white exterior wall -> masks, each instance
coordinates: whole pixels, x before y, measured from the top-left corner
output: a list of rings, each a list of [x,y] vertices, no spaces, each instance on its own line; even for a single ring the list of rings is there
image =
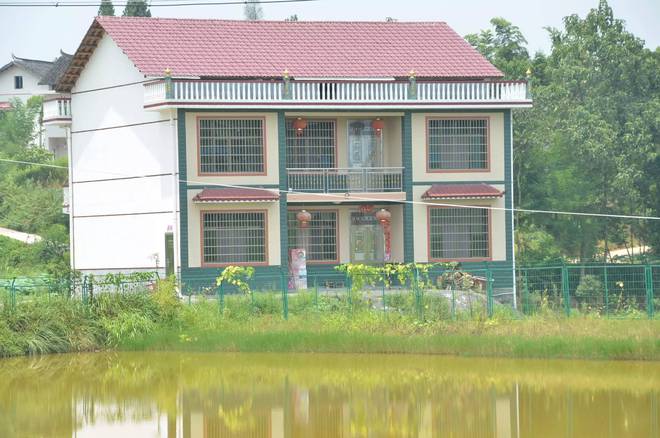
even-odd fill
[[[38,85],[40,78],[32,73],[18,66],[14,65],[6,70],[0,73],[0,101],[4,102],[9,101],[15,98],[19,98],[25,102],[32,96],[38,95],[42,95],[49,92],[49,87],[46,85]],[[14,89],[14,76],[23,76],[23,89]]]
[[[149,112],[143,110],[143,84],[137,84],[77,94],[79,92],[141,81],[145,78],[106,34],[100,41],[72,91],[72,128],[71,179],[73,188],[71,198],[73,260],[75,269],[96,272],[156,269],[155,256],[159,259],[159,268],[164,268],[165,260],[164,233],[175,228],[172,170],[174,165],[174,126],[169,123],[169,113]]]

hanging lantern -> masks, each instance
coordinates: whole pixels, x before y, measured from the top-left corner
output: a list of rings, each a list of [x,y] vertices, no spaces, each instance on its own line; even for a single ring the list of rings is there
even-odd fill
[[[297,136],[302,136],[303,132],[303,131],[307,126],[307,122],[304,118],[298,117],[293,122],[293,127],[295,131]]]
[[[374,130],[377,137],[380,137],[385,126],[385,124],[383,120],[379,118],[376,118],[372,123],[372,127]]]
[[[307,228],[309,225],[310,220],[311,222],[312,217],[311,213],[310,213],[303,209],[299,212],[297,213],[296,218],[298,220],[300,228]]]
[[[391,218],[391,214],[388,210],[384,209],[380,209],[375,215],[380,224],[384,226],[384,225],[389,224]]]

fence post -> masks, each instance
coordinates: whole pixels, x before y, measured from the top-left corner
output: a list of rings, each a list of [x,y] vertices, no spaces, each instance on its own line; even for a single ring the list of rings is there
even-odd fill
[[[314,294],[315,292],[314,298],[314,302],[316,310],[318,311],[318,286],[317,281],[318,281],[317,277],[314,277]]]
[[[528,271],[525,267],[525,269],[523,269],[523,300],[522,304],[523,314],[529,314],[531,313],[529,307],[529,296],[528,275]]]
[[[286,277],[282,271],[281,273],[281,284],[282,300],[282,304],[283,318],[288,321],[288,286]]]
[[[452,320],[456,320],[456,312],[455,291],[455,282],[452,278],[452,281],[450,285],[451,295],[452,296],[451,303],[451,316]]]
[[[652,270],[651,266],[647,264],[645,267],[645,282],[647,298],[647,312],[649,319],[653,318],[654,314],[654,304],[653,299],[654,299]]]
[[[487,309],[488,317],[492,319],[494,311],[493,307],[494,305],[493,294],[493,279],[492,272],[489,268],[486,272],[487,284]],[[515,274],[514,276],[514,282],[515,280]]]
[[[15,309],[16,305],[16,289],[15,282],[16,278],[12,278],[12,280],[10,288],[10,305],[13,311]]]
[[[419,281],[419,272],[417,267],[415,266],[413,281],[413,288],[415,299],[415,306],[417,311],[417,315],[418,319],[422,319],[422,307],[420,294]]]
[[[570,316],[570,303],[569,282],[568,269],[564,264],[561,268],[562,291],[563,297],[566,316]]]
[[[609,317],[609,291],[608,278],[607,263],[605,263],[604,268],[604,288],[605,298],[604,296],[605,303],[605,307],[606,317]]]
[[[221,314],[224,312],[224,282],[221,282],[219,286],[217,288],[217,295],[219,310]]]
[[[82,290],[81,291],[81,296],[83,304],[87,304],[87,295],[88,281],[88,277],[86,274],[83,278]]]

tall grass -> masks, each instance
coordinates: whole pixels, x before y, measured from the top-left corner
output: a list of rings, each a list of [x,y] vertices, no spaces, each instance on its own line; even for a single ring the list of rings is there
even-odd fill
[[[56,296],[41,296],[37,294],[13,307],[5,302],[0,310],[0,356],[5,356],[105,349],[278,352],[417,353],[483,356],[660,360],[660,320],[606,319],[591,314],[567,318],[550,311],[519,320],[505,308],[496,309],[494,318],[487,318],[480,302],[458,313],[453,312],[445,299],[425,295],[421,301],[422,315],[418,311],[421,305],[410,295],[392,295],[378,308],[368,299],[303,292],[292,296],[288,303],[289,319],[284,320],[281,296],[277,294],[225,295],[222,305],[218,301],[200,297],[186,305],[176,298],[173,281],[163,281],[153,293],[98,294],[88,303]]]

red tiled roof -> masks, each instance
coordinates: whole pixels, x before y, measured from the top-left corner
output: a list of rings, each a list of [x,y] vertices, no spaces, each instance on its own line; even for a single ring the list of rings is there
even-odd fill
[[[435,184],[422,195],[422,199],[447,199],[470,198],[497,198],[503,196],[504,192],[490,185],[483,183],[477,184]]]
[[[208,189],[204,189],[192,199],[195,202],[246,202],[269,201],[275,201],[279,199],[278,193],[269,190],[254,188],[230,188]]]
[[[444,22],[306,22],[175,19],[103,16],[96,18],[97,22],[126,54],[141,72],[148,76],[162,76],[166,68],[170,68],[174,77],[199,76],[228,77],[281,77],[285,69],[295,78],[382,78],[405,77],[414,69],[418,77],[437,78],[470,78],[503,77],[502,73],[491,64],[468,43]]]

